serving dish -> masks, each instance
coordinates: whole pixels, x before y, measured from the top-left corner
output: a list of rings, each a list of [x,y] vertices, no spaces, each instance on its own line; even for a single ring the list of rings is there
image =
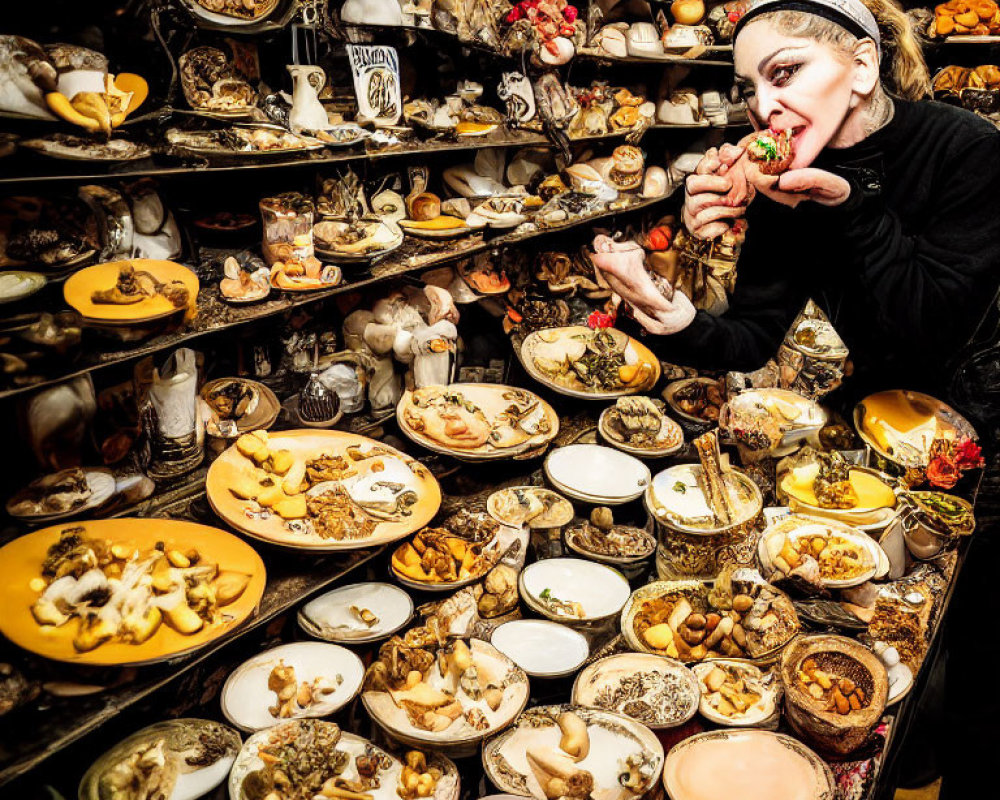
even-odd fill
[[[229,800],[295,800],[302,797],[342,798],[363,795],[375,800],[414,800],[418,796],[412,791],[398,790],[405,775],[431,776],[425,784],[426,797],[432,800],[456,800],[459,792],[459,778],[456,767],[450,760],[436,754],[408,754],[406,764],[362,737],[342,731],[332,722],[308,719],[289,721],[255,733],[244,742],[229,777]],[[289,780],[275,781],[275,772],[280,772]]]
[[[152,156],[152,151],[148,146],[131,142],[125,139],[111,139],[105,142],[89,138],[59,133],[55,133],[42,138],[25,139],[19,142],[20,146],[35,153],[55,159],[92,162],[124,162],[140,160]]]
[[[358,263],[366,263],[381,258],[397,249],[403,244],[404,236],[401,230],[395,226],[391,226],[381,219],[368,217],[352,222],[345,219],[325,219],[315,224],[313,228],[315,254],[324,260],[345,264]]]
[[[494,629],[490,639],[493,646],[506,655],[531,677],[556,678],[573,674],[583,665],[589,654],[589,646],[585,637],[577,631],[564,625],[546,620],[520,619],[503,623]]]
[[[720,427],[734,439],[744,455],[751,454],[756,458],[766,455],[777,457],[788,455],[807,440],[818,444],[819,431],[827,423],[828,415],[816,402],[790,390],[773,388],[748,390],[728,399],[721,409],[719,420]]]
[[[528,566],[520,573],[518,586],[522,599],[533,610],[551,620],[568,624],[595,623],[616,615],[629,598],[629,584],[618,571],[608,566],[577,558],[551,558],[538,561]]]
[[[409,746],[424,747],[457,756],[475,753],[484,738],[508,726],[524,708],[528,699],[528,680],[523,670],[491,644],[478,639],[453,641],[448,647],[431,650],[404,644],[397,636],[380,647],[379,658],[367,671],[362,700],[369,715],[389,736]]]
[[[869,395],[855,407],[853,416],[856,430],[864,442],[883,458],[902,467],[926,467],[929,462],[931,446],[935,439],[957,439],[963,437],[975,440],[979,437],[972,425],[950,406],[928,395],[916,391],[892,390]]]
[[[663,398],[674,413],[683,420],[701,427],[715,424],[718,420],[724,400],[724,388],[721,381],[706,377],[692,377],[679,379],[668,384],[663,391]]]
[[[38,478],[13,495],[6,504],[6,512],[15,518],[34,523],[53,522],[86,512],[101,506],[116,493],[116,481],[110,470],[103,468],[72,468]]]
[[[266,430],[243,435],[213,462],[206,477],[206,495],[213,509],[224,521],[247,535],[273,544],[322,552],[368,547],[395,541],[426,525],[437,511],[441,500],[440,486],[427,469],[398,450],[359,435],[339,431],[291,430],[268,436]]]
[[[258,23],[267,19],[278,6],[279,0],[230,0],[182,0],[183,5],[196,17],[219,26],[228,27],[241,27]]]
[[[580,787],[579,795],[613,796],[625,799],[640,797],[655,785],[663,766],[663,748],[656,736],[646,727],[625,716],[597,709],[567,705],[536,706],[522,713],[512,727],[487,741],[483,747],[482,760],[487,775],[492,783],[503,792],[541,799],[555,796],[560,781]]]
[[[232,534],[206,526],[175,520],[117,518],[50,527],[21,536],[0,548],[0,598],[6,613],[0,616],[0,632],[21,648],[54,660],[97,666],[123,666],[161,662],[196,650],[232,631],[255,612],[264,590],[266,574],[263,562],[254,550]],[[100,591],[108,596],[98,615],[87,599]]]
[[[888,676],[885,666],[874,653],[855,640],[840,636],[819,634],[801,637],[786,648],[781,659],[780,671],[785,690],[785,718],[796,732],[823,750],[842,755],[851,753],[864,743],[883,715],[888,694]]]
[[[543,465],[546,476],[555,489],[574,499],[608,505],[621,504],[635,499],[641,495],[650,484],[650,472],[648,467],[634,457],[611,448],[593,444],[576,444],[557,448],[550,452]]]
[[[719,658],[765,659],[782,649],[800,630],[800,622],[790,599],[783,593],[763,581],[757,572],[747,569],[739,569],[713,584],[700,581],[657,581],[641,587],[632,593],[621,612],[621,630],[626,643],[635,651],[663,655],[689,663]]]
[[[322,594],[304,605],[297,616],[299,626],[310,635],[330,642],[356,644],[368,643],[389,637],[401,629],[413,618],[414,610],[413,602],[408,593],[391,584],[378,582],[367,582],[347,585]]]
[[[528,335],[515,350],[524,368],[533,379],[561,394],[585,399],[608,400],[649,391],[657,382],[661,373],[660,363],[651,351],[638,341],[613,328],[594,330],[584,326],[569,326],[535,331]]]
[[[655,553],[657,543],[656,538],[641,528],[615,523],[611,509],[604,507],[597,507],[592,511],[589,520],[580,520],[567,528],[564,537],[565,542],[569,549],[581,556],[615,566],[624,566],[643,562]]]
[[[174,147],[203,156],[247,157],[276,156],[321,150],[327,147],[325,143],[311,137],[297,135],[280,126],[264,124],[236,124],[228,128],[205,131],[186,131],[174,128],[168,129],[165,134],[166,141]]]
[[[663,783],[670,800],[729,800],[736,795],[747,800],[831,800],[837,796],[835,781],[830,767],[804,744],[787,735],[759,729],[722,729],[693,735],[674,746],[667,755],[663,771]]]
[[[273,425],[281,411],[281,406],[274,392],[264,384],[249,379],[236,377],[216,379],[203,385],[199,394],[210,410],[210,417],[205,422],[208,434],[229,439],[257,429],[268,429]]]
[[[487,511],[495,519],[503,524],[513,526],[527,525],[530,529],[558,528],[566,524],[572,519],[574,512],[572,504],[556,492],[541,487],[531,486],[519,486],[501,489],[492,493],[487,499]]]
[[[810,582],[832,589],[850,588],[885,575],[889,568],[888,558],[876,541],[869,536],[849,526],[831,519],[792,514],[767,527],[761,535],[758,544],[758,556],[764,576],[780,576],[800,575]]]
[[[559,419],[553,408],[533,392],[512,387],[493,384],[463,383],[446,386],[429,386],[404,393],[397,406],[397,420],[403,433],[418,444],[433,451],[469,460],[481,461],[507,458],[547,445],[559,432]]]
[[[780,481],[778,489],[786,496],[791,510],[814,516],[829,517],[850,524],[862,524],[885,523],[895,515],[897,504],[896,490],[898,486],[896,481],[875,469],[850,465],[835,455],[817,454],[815,458],[809,459],[787,471]]]
[[[0,304],[18,301],[27,298],[41,290],[47,284],[48,280],[45,275],[35,272],[18,270],[0,271]]]
[[[618,399],[615,406],[607,407],[599,418],[598,429],[604,439],[615,448],[642,458],[658,458],[673,454],[684,446],[683,432],[679,424],[665,414],[661,403],[646,397],[624,397]]]
[[[123,261],[108,262],[83,268],[70,276],[64,284],[63,293],[66,303],[80,314],[84,320],[116,325],[130,325],[158,320],[179,314],[193,319],[199,288],[199,280],[191,269],[171,261],[144,259],[131,259]]]
[[[692,672],[679,661],[656,655],[641,653],[625,653],[598,659],[580,672],[573,685],[572,704],[597,708],[625,715],[654,730],[677,727],[691,719],[698,711],[700,696],[697,680]]]
[[[203,719],[182,718],[158,723],[142,729],[122,740],[96,759],[84,775],[78,789],[79,800],[105,800],[109,797],[144,789],[168,800],[193,800],[208,795],[225,781],[241,747],[240,734],[222,723]]]
[[[754,726],[761,725],[779,713],[781,693],[780,686],[773,673],[765,676],[757,666],[747,661],[732,659],[718,659],[693,665],[691,669],[696,677],[700,692],[699,712],[709,721],[727,727]]]
[[[274,726],[285,719],[327,717],[347,705],[360,691],[364,674],[364,666],[357,655],[341,646],[322,642],[296,642],[269,649],[250,658],[229,674],[220,694],[221,710],[229,722],[243,731],[253,732]]]

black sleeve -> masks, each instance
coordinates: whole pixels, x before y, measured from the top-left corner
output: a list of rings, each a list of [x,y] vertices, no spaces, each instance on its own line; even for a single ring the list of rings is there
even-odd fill
[[[856,186],[844,208],[831,209],[831,223],[840,226],[849,244],[854,263],[843,266],[856,270],[873,323],[888,345],[946,359],[967,343],[1000,286],[1000,135],[990,133],[977,138],[938,165],[933,205],[918,230],[905,230],[896,214],[882,207],[878,196],[865,197]]]
[[[759,195],[747,211],[748,231],[737,262],[737,278],[729,309],[724,315],[716,317],[699,310],[689,327],[675,334],[647,337],[647,343],[662,359],[699,368],[749,371],[757,369],[774,356],[787,330],[807,299],[807,293],[794,276],[793,264],[794,254],[808,244],[796,242],[790,232],[797,228],[787,217],[791,211]]]

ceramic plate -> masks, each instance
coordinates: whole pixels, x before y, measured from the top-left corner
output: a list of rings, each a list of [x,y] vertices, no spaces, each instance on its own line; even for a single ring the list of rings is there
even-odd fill
[[[231,487],[251,469],[252,462],[241,454],[235,444],[223,452],[212,464],[206,478],[206,495],[213,509],[226,522],[247,535],[273,544],[321,552],[357,549],[396,541],[426,525],[437,512],[441,501],[441,493],[437,481],[426,468],[396,449],[359,435],[338,431],[293,430],[280,432],[270,437],[268,446],[272,451],[288,449],[297,462],[306,462],[321,456],[342,456],[355,473],[341,482],[356,501],[374,494],[370,502],[375,504],[388,491],[385,502],[397,503],[397,510],[389,512],[375,511],[380,515],[371,534],[363,538],[338,540],[324,537],[300,519],[287,521],[250,500],[242,500],[232,493]],[[416,493],[416,501],[408,507],[398,506],[399,499],[410,492]],[[357,461],[352,460],[351,453],[364,457]],[[391,478],[393,486],[385,485]]]
[[[519,588],[522,598],[530,608],[552,620],[571,624],[593,622],[606,619],[617,614],[629,598],[630,590],[629,584],[618,571],[610,567],[587,560],[572,558],[552,558],[535,562],[524,569],[519,576]],[[583,616],[574,616],[572,612],[555,609],[552,604],[552,599],[568,603],[578,603],[582,606]]]
[[[928,464],[930,445],[935,438],[956,438],[964,436],[974,440],[978,438],[976,431],[969,422],[950,406],[928,395],[913,391],[894,390],[871,394],[854,408],[854,425],[861,439],[878,454],[891,462],[907,467],[924,467]]]
[[[475,229],[469,226],[464,223],[460,226],[442,229],[434,229],[422,227],[414,227],[411,220],[402,219],[398,223],[399,227],[408,235],[418,238],[429,239],[447,239],[465,235],[472,233]]]
[[[107,781],[111,771],[134,755],[162,741],[165,761],[176,766],[177,774],[171,782],[172,788],[161,784],[159,788],[166,800],[191,800],[210,795],[214,789],[225,781],[241,747],[240,736],[236,731],[218,722],[200,719],[183,718],[157,723],[138,731],[117,744],[98,758],[87,771],[79,784],[78,800],[106,800],[108,793]],[[189,758],[212,762],[202,766],[194,766],[187,762]],[[207,743],[213,746],[212,754],[205,758]]]
[[[759,487],[743,472],[734,468],[724,473],[723,478],[734,514],[734,520],[728,524],[722,524],[711,508],[700,480],[702,469],[701,464],[676,464],[654,475],[644,499],[647,509],[661,524],[669,527],[701,534],[709,534],[733,528],[754,519],[761,512],[763,500]]]
[[[761,535],[758,544],[758,558],[765,575],[775,569],[773,559],[778,556],[786,537],[796,542],[802,539],[826,538],[834,535],[853,543],[864,555],[864,570],[852,578],[832,579],[820,578],[823,586],[833,589],[849,588],[883,576],[889,570],[888,558],[876,541],[869,536],[849,526],[831,519],[793,514],[767,527]]]
[[[387,638],[402,628],[412,619],[414,611],[413,601],[406,592],[388,583],[367,582],[344,586],[323,594],[307,603],[299,612],[298,621],[301,628],[311,635],[328,641],[349,644],[360,644]],[[352,607],[369,611],[375,615],[376,621],[369,626],[351,611]]]
[[[747,729],[707,731],[685,739],[671,749],[667,756],[663,771],[663,781],[669,800],[729,800],[737,796],[745,800],[835,800],[836,787],[831,770],[814,752],[796,739],[786,735],[763,730]]]
[[[716,421],[693,415],[681,410],[675,397],[678,391],[693,383],[700,383],[706,385],[721,385],[720,381],[712,378],[704,377],[694,377],[690,378],[684,378],[669,383],[664,389],[662,395],[670,408],[678,417],[696,425],[705,426],[716,426]]]
[[[148,664],[173,658],[199,649],[232,631],[256,611],[265,586],[266,574],[263,562],[251,547],[233,535],[217,529],[189,522],[154,518],[116,518],[49,527],[17,538],[0,549],[0,604],[6,611],[0,618],[0,632],[20,647],[49,659],[96,666],[118,666]],[[40,576],[42,564],[50,547],[60,541],[60,533],[68,527],[83,528],[85,537],[108,541],[129,550],[152,551],[161,541],[167,550],[197,550],[202,564],[217,564],[221,571],[249,577],[247,585],[234,601],[221,607],[222,613],[217,621],[203,625],[196,633],[185,635],[164,622],[141,644],[111,641],[81,652],[74,645],[78,624],[72,621],[58,627],[46,625],[46,634],[32,615],[32,607],[41,594],[30,586],[33,579]]]
[[[487,499],[487,512],[495,519],[503,524],[514,526],[526,525],[531,529],[539,529],[560,527],[571,521],[575,512],[571,503],[556,492],[540,487],[530,486],[507,487],[492,493]]]
[[[41,290],[47,284],[47,278],[42,273],[27,271],[14,270],[12,271],[0,271],[0,304],[22,300]]]
[[[185,131],[178,129],[169,129],[165,135],[166,141],[174,147],[200,155],[234,157],[264,157],[279,156],[320,150],[326,147],[324,143],[310,137],[296,136],[293,145],[270,149],[237,149],[220,143],[206,131]],[[291,137],[295,136],[288,131],[277,126],[257,125],[249,125],[245,127],[259,127],[275,129]]]
[[[754,414],[762,413],[775,421],[783,437],[773,451],[777,454],[786,452],[810,438],[815,439],[821,428],[827,423],[828,415],[816,402],[790,390],[772,388],[748,390],[728,399],[720,414],[720,426],[725,429],[727,417],[734,413]]]
[[[598,429],[602,436],[611,446],[624,452],[642,458],[659,458],[675,453],[684,446],[684,436],[679,424],[665,414],[661,414],[661,424],[655,446],[647,447],[634,445],[625,441],[609,424],[612,417],[616,412],[615,406],[607,407],[601,414],[598,423]]]
[[[524,712],[511,728],[485,742],[482,755],[485,771],[491,782],[501,791],[543,799],[547,797],[529,764],[527,756],[529,752],[562,752],[559,747],[561,732],[556,720],[564,712],[574,712],[586,725],[589,745],[586,756],[574,764],[578,769],[585,770],[592,775],[595,787],[592,796],[611,796],[625,798],[638,798],[654,787],[661,771],[664,759],[662,744],[648,728],[625,716],[596,709],[567,705],[533,707]],[[619,781],[619,776],[628,771],[627,762],[631,758],[643,774],[636,791],[624,790]]]
[[[347,220],[340,218],[325,218],[314,225],[314,247],[316,256],[325,261],[348,264],[357,263],[367,263],[380,258],[396,250],[403,244],[404,236],[398,228],[394,231],[392,227],[379,219],[365,217],[362,222],[376,225],[380,231],[384,229],[393,238],[381,247],[360,252],[345,251],[329,246],[325,238],[347,229]]]
[[[692,671],[676,660],[651,654],[625,653],[603,658],[591,664],[578,675],[574,683],[572,694],[572,704],[599,708],[625,715],[654,730],[680,726],[692,718],[698,710],[700,695],[697,681]]]
[[[206,401],[210,394],[230,383],[236,383],[250,392],[252,396],[245,412],[236,421],[236,433],[240,434],[262,428],[267,429],[273,425],[281,411],[281,406],[274,392],[267,386],[259,382],[243,378],[234,377],[217,379],[204,384],[200,391],[201,398]],[[224,435],[219,428],[219,420],[215,411],[210,409],[211,416],[206,422],[206,430],[211,435],[220,437]]]
[[[342,730],[335,748],[337,752],[346,752],[350,757],[341,777],[353,782],[359,778],[356,762],[358,756],[376,755],[385,766],[377,772],[378,787],[372,787],[365,793],[371,795],[372,800],[399,800],[396,788],[399,783],[403,765],[401,761],[362,737]],[[334,723],[319,721],[290,721],[270,729],[259,731],[248,738],[239,753],[229,778],[228,787],[230,800],[244,800],[243,783],[250,774],[263,767],[264,763],[258,754],[260,747],[267,743],[272,734],[282,732],[286,726],[322,725],[336,727]],[[436,767],[443,773],[433,792],[427,800],[457,800],[459,789],[459,775],[453,762],[437,754],[427,754],[428,765]]]
[[[620,531],[624,529],[640,543],[641,552],[628,555],[617,555],[598,552],[588,549],[583,538],[583,526],[590,523],[582,520],[565,531],[564,540],[566,544],[573,552],[586,558],[613,565],[628,565],[643,561],[649,558],[654,554],[657,544],[656,537],[642,529],[629,526],[615,524],[612,528]]]
[[[29,514],[17,513],[15,506],[25,492],[30,490],[42,481],[52,481],[74,470],[64,470],[59,473],[38,479],[8,500],[5,510],[14,518],[36,523],[50,522],[78,515],[101,506],[115,494],[116,486],[116,481],[110,470],[102,468],[84,468],[83,471],[91,493],[89,498],[79,506],[64,512]]]
[[[792,470],[786,473],[779,486],[780,491],[787,495],[790,509],[811,515],[829,517],[851,524],[872,524],[885,521],[886,517],[892,518],[897,501],[894,491],[895,481],[877,470],[864,467],[850,467],[849,472],[849,479],[858,497],[858,505],[852,508],[825,508],[820,506],[812,486],[797,483]]]
[[[252,732],[271,727],[286,718],[327,717],[349,703],[359,693],[364,673],[364,667],[359,657],[344,647],[323,642],[297,642],[272,648],[249,659],[230,674],[225,683],[220,696],[222,712],[232,724],[244,731]],[[280,666],[294,669],[294,677],[289,682],[300,688],[305,683],[323,693],[313,703],[304,708],[293,700],[287,714],[283,713],[275,691],[268,689],[272,670]],[[277,708],[280,714],[272,713]]]
[[[112,139],[107,142],[102,142],[81,137],[56,134],[51,137],[34,139],[22,140],[20,146],[44,156],[64,160],[95,162],[123,162],[140,160],[150,156],[153,152],[148,146],[131,142],[123,139]]]
[[[501,624],[492,633],[491,642],[498,650],[509,657],[530,676],[544,678],[562,677],[576,672],[589,656],[589,645],[582,634],[564,625],[544,620],[520,619]]]
[[[176,307],[162,295],[146,298],[137,303],[124,305],[99,304],[92,301],[94,291],[110,289],[115,286],[123,261],[101,263],[85,268],[69,276],[63,288],[64,300],[86,320],[110,324],[133,324],[162,319],[185,311]],[[188,291],[188,314],[195,310],[199,287],[198,278],[192,270],[180,264],[169,261],[145,259],[131,259],[127,262],[132,264],[136,271],[147,271],[160,283],[180,282]]]
[[[551,406],[535,394],[527,390],[496,384],[460,383],[441,388],[451,394],[458,394],[483,412],[489,431],[489,437],[485,443],[468,448],[446,444],[413,427],[421,410],[414,406],[414,393],[408,389],[397,404],[396,418],[401,431],[414,442],[432,451],[467,460],[483,461],[507,458],[538,448],[552,441],[559,432],[559,418]],[[522,409],[515,421],[510,418],[509,409],[515,405]]]
[[[639,498],[650,484],[651,476],[649,468],[634,457],[605,446],[586,444],[578,444],[558,448],[552,451],[545,460],[544,468],[546,475],[557,489],[576,499],[587,500],[594,498],[612,503],[622,503]]]
[[[187,7],[192,15],[219,26],[232,27],[241,27],[256,24],[264,21],[273,13],[277,6],[279,0],[268,0],[262,6],[261,12],[255,17],[250,19],[211,11],[202,5],[196,0],[183,0],[183,4]]]
[[[592,389],[575,378],[564,375],[554,378],[544,372],[536,362],[536,358],[561,353],[565,342],[592,338],[595,332],[586,326],[569,326],[532,332],[524,339],[520,346],[514,348],[524,368],[533,379],[559,393],[574,397],[597,400],[608,400],[649,391],[659,379],[661,372],[660,362],[650,350],[638,341],[615,329],[607,329],[607,333],[614,338],[617,347],[623,351],[627,365],[648,364],[648,377],[634,385],[627,385],[611,390]]]
[[[690,668],[696,677],[700,695],[699,711],[706,719],[717,724],[728,727],[749,727],[761,724],[780,710],[780,682],[775,679],[764,685],[762,672],[757,666],[746,661],[734,659],[718,659],[712,661],[695,664]],[[706,684],[706,679],[717,667],[738,673],[747,680],[760,683],[760,699],[740,713],[728,716],[720,712],[709,698],[713,693]]]
[[[484,738],[508,726],[527,705],[529,688],[527,676],[515,663],[489,643],[473,638],[469,643],[472,655],[472,663],[482,675],[490,676],[491,683],[503,688],[503,699],[495,712],[482,699],[474,700],[460,687],[454,696],[465,710],[478,709],[485,717],[488,726],[482,730],[473,729],[463,714],[443,731],[433,732],[414,726],[403,709],[397,706],[388,692],[367,690],[362,693],[362,700],[371,718],[393,738],[413,747],[426,748],[458,755],[469,755],[475,752]],[[452,679],[442,677],[437,661],[430,669],[426,681],[434,688],[454,686]]]

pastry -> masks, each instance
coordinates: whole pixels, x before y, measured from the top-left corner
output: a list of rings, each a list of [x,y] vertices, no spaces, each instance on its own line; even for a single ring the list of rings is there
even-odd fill
[[[790,167],[794,157],[791,130],[785,130],[780,132],[769,129],[759,133],[746,149],[749,158],[763,174],[774,176],[783,173]]]

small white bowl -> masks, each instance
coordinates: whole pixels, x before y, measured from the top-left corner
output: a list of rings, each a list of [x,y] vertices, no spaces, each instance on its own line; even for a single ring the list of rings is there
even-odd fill
[[[590,444],[576,444],[555,449],[547,456],[544,466],[546,476],[559,490],[575,499],[591,502],[599,501],[610,504],[620,504],[639,498],[650,484],[651,476],[649,468],[635,457],[609,447]]]
[[[523,619],[500,624],[492,633],[491,642],[498,650],[506,655],[531,677],[550,678],[562,677],[576,672],[589,656],[589,646],[585,637],[577,631],[561,624],[545,620]]]
[[[234,725],[244,731],[253,732],[270,727],[284,720],[272,715],[269,708],[277,703],[276,693],[268,688],[268,680],[273,668],[281,662],[294,668],[298,683],[310,682],[319,676],[333,682],[338,674],[343,679],[324,700],[295,715],[292,719],[327,717],[349,703],[360,691],[364,675],[364,666],[358,656],[344,647],[323,642],[299,642],[276,647],[252,657],[230,674],[223,687],[220,698],[222,713]]]
[[[598,622],[617,615],[628,601],[631,591],[627,580],[616,569],[591,561],[574,558],[553,558],[535,562],[524,569],[519,576],[519,588],[521,596],[530,608],[549,619],[569,625]],[[585,611],[582,618],[572,617],[552,611],[539,596],[547,590],[552,597],[563,601],[580,603]]]
[[[392,584],[380,582],[368,582],[347,585],[325,593],[308,602],[298,613],[298,623],[303,630],[310,635],[325,641],[348,644],[361,644],[387,638],[405,626],[413,618],[414,606],[410,595]],[[369,627],[355,618],[350,611],[351,606],[368,609],[379,619],[373,626]]]

